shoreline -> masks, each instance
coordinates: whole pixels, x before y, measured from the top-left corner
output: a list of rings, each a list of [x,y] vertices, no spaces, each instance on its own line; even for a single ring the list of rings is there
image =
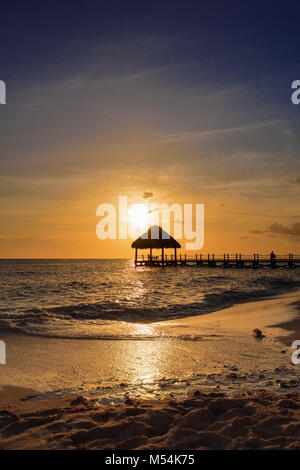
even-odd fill
[[[7,449],[20,448],[33,449],[70,448],[133,449],[186,448],[233,449],[254,448],[299,448],[300,414],[297,403],[300,397],[299,366],[291,364],[291,338],[298,336],[300,322],[299,313],[300,291],[268,299],[240,304],[211,314],[142,325],[126,325],[141,337],[137,340],[64,340],[15,335],[3,336],[7,344],[7,365],[0,365],[0,425],[1,447]],[[266,337],[260,340],[252,337],[250,332],[256,327],[261,328]]]
[[[30,325],[31,329],[31,333],[17,327],[9,328],[1,324],[2,332],[0,328],[1,337],[10,337],[17,336],[24,337],[41,338],[57,340],[96,341],[113,340],[136,340],[140,339],[144,340],[148,338],[139,335],[141,325],[150,326],[155,325],[167,325],[171,322],[189,322],[189,320],[214,316],[222,312],[252,304],[270,301],[291,296],[295,296],[297,300],[294,303],[294,316],[287,322],[285,318],[281,318],[278,324],[272,324],[271,326],[293,332],[296,328],[296,334],[299,330],[299,338],[300,336],[300,288],[294,288],[291,290],[284,291],[276,295],[272,294],[262,297],[257,297],[250,299],[244,300],[221,307],[216,307],[212,310],[207,306],[207,313],[195,313],[188,315],[182,315],[160,318],[156,320],[151,319],[127,319],[126,316],[122,320],[118,318],[97,318],[100,327],[98,333],[93,336],[89,331],[88,334],[80,334],[72,335],[59,333],[59,336],[49,332],[44,332],[37,330],[35,333],[34,325]],[[94,323],[88,326],[96,330],[98,324]],[[299,324],[297,321],[297,310],[299,313]],[[134,335],[135,331],[135,327],[137,327],[137,335]],[[59,326],[64,330],[64,325]],[[120,330],[121,334],[116,333]],[[282,335],[280,339],[285,338]],[[60,307],[53,307],[54,309]]]
[[[278,338],[282,343],[286,345],[290,345],[294,340],[299,340],[300,338],[300,301],[296,301],[293,305],[296,314],[294,318],[288,321],[284,321],[278,324],[279,325],[274,325],[272,326],[280,328],[288,332],[288,334],[284,336],[279,336]]]
[[[74,391],[76,393],[98,393],[108,395],[124,396],[124,391],[142,387],[142,394],[148,395],[148,389],[158,396],[164,388],[169,390],[175,382],[180,390],[181,385],[189,381],[191,386],[212,387],[215,380],[215,385],[227,389],[228,385],[224,378],[224,373],[236,369],[246,381],[258,379],[262,373],[267,376],[265,383],[271,380],[275,369],[284,367],[291,375],[297,371],[290,364],[292,338],[300,338],[300,290],[269,299],[240,304],[209,314],[148,324],[117,323],[111,326],[110,334],[123,329],[127,338],[92,340],[59,339],[22,335],[2,334],[1,338],[6,342],[7,354],[7,365],[0,365],[0,383],[34,389],[41,395],[47,393],[61,395]],[[254,328],[260,328],[266,336],[263,340],[257,340],[250,335]]]

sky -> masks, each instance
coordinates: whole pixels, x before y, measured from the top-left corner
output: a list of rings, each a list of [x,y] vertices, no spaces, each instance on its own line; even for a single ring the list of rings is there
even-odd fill
[[[291,83],[300,78],[299,2],[176,1],[152,2],[117,1],[8,2],[1,6],[0,53],[0,79],[6,82],[8,104],[0,105],[0,258],[132,258],[131,240],[99,240],[96,235],[96,209],[101,203],[117,204],[119,195],[126,195],[130,204],[145,202],[191,204],[202,203],[205,207],[205,242],[202,252],[283,253],[299,253],[300,235],[299,199],[300,183],[299,146],[300,107],[291,103]]]

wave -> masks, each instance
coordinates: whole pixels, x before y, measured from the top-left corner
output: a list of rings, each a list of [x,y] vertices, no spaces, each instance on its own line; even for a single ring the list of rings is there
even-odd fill
[[[118,334],[117,330],[112,334],[103,332],[107,326],[115,323],[119,326],[124,323],[149,324],[156,322],[206,314],[241,303],[258,300],[293,290],[299,287],[299,283],[294,281],[281,279],[267,279],[268,287],[254,290],[249,287],[249,291],[243,291],[236,289],[230,289],[214,293],[206,293],[201,302],[192,302],[184,304],[176,304],[163,307],[149,308],[143,308],[139,306],[131,307],[115,302],[91,302],[40,308],[34,308],[10,312],[0,308],[0,332],[15,333],[33,336],[40,336],[65,339],[65,338],[76,339],[146,339],[139,335]],[[150,336],[147,339],[156,339]]]

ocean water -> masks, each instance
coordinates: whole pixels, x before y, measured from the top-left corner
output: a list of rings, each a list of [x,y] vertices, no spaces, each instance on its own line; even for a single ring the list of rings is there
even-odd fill
[[[13,332],[21,334],[62,338],[104,338],[108,327],[112,325],[123,325],[129,322],[146,323],[209,313],[235,304],[273,296],[299,288],[300,282],[300,269],[233,269],[189,267],[149,268],[135,268],[133,260],[0,260],[0,332]]]

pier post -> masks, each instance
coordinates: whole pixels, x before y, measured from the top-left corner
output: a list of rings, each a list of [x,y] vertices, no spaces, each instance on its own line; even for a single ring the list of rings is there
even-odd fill
[[[224,254],[223,263],[224,268],[226,267],[230,267],[229,258],[229,254],[225,255],[227,254]]]
[[[162,256],[161,254],[162,258],[162,266],[164,266],[164,248],[162,248]]]
[[[214,267],[216,266],[214,254],[212,254],[212,258],[211,259],[209,254],[208,257],[208,266],[210,267]]]
[[[288,257],[289,257],[288,260],[288,267],[289,267],[291,268],[295,266],[293,260],[294,262],[293,258],[293,254],[289,254]]]
[[[252,255],[254,256],[253,263],[253,268],[256,268],[257,266],[256,258],[256,254]]]
[[[240,268],[244,267],[244,261],[242,261],[242,256],[243,255],[239,254],[239,264]]]
[[[253,265],[254,268],[258,268],[260,267],[259,262],[259,255],[257,254],[252,255],[254,256]]]

